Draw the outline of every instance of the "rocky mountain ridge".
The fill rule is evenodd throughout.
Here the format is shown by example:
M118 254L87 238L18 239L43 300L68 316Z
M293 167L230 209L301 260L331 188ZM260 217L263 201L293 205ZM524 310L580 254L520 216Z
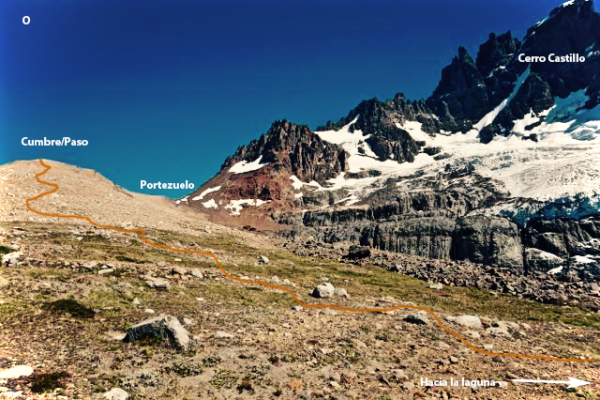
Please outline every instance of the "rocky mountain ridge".
M456 57L442 70L440 83L427 100L407 100L401 92L385 102L377 99L365 100L336 122L330 121L315 130L286 121L276 121L265 135L240 148L224 162L219 173L195 192L177 202L201 211L232 216L260 215L277 225L287 236L331 243L346 242L432 258L462 260L523 271L568 269L576 261L598 269L599 258L597 217L600 213L600 73L600 15L594 11L592 1L572 0L553 10L548 17L529 28L523 40L515 39L510 32L498 35L492 33L474 58L461 46ZM582 54L586 62L521 62L519 57L549 55Z

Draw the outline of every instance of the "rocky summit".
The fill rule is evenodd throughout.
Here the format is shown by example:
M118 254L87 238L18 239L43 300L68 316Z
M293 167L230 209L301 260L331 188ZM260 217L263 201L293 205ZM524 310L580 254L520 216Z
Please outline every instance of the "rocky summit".
M572 0L552 10L548 16L528 29L524 38L515 38L511 32L491 33L474 57L463 47L441 72L440 83L428 99L410 100L400 93L387 100L371 99L362 101L344 117L313 129L284 120L274 122L268 132L237 151L225 160L219 173L190 195L178 200L176 204L212 214L253 231L259 225L289 238L368 247L436 259L463 261L510 269L521 274L549 273L561 279L593 281L600 275L600 79L600 17L590 0Z

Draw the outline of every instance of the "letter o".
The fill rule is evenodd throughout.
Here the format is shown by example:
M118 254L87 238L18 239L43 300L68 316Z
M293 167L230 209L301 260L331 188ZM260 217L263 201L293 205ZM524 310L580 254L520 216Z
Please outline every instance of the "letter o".
M23 24L25 25L29 25L30 23L30 17L28 16L24 16L22 20Z

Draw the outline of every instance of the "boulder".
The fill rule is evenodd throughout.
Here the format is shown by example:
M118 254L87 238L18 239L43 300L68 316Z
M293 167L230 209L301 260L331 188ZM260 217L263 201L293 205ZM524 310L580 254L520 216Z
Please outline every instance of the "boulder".
M472 329L483 329L483 326L479 317L466 315L462 315L454 317L452 316L447 317L447 320L451 321L459 325Z
M178 348L188 350L194 347L194 342L190 339L188 331L182 326L177 318L169 315L160 315L155 317L145 320L135 325L128 330L124 340L126 342L133 342L148 337L157 337L167 339Z
M190 272L191 275L199 279L203 279L203 275L201 271L197 269L193 268Z
M326 282L322 284L317 286L313 291L311 295L314 297L319 298L325 298L330 297L335 293L335 289L333 285L328 282Z
M231 334L223 331L216 331L214 336L216 337L214 338L226 339L235 337Z
M115 272L115 270L113 269L102 269L98 271L98 275L102 275L109 274Z
M485 334L486 336L499 337L511 338L511 336L509 332L505 329L501 327L492 327L485 330Z
M424 311L418 311L418 312L411 314L404 318L404 321L415 324L422 325L427 325L427 326L431 325L431 324L428 313Z
M21 252L17 251L18 252L14 252L4 255L2 258L2 265L5 266L16 266L21 256Z
M105 336L111 340L121 341L122 340L126 337L126 333L117 331L110 330L105 333Z
M535 248L528 248L525 253L526 260L528 269L531 271L536 271L547 272L556 268L566 265L566 263L564 259L554 254Z
M183 275L187 274L187 270L185 268L177 266L174 266L172 269L172 273L174 274L178 274L183 276Z
M267 264L269 263L269 259L266 256L262 255L259 258L259 263L262 264Z
M447 343L440 341L436 341L435 343L435 347L440 350L446 350L450 349L450 345L447 344Z
M508 326L508 330L514 332L515 332L520 330L520 326L518 323L511 321L509 321L505 323Z
M82 267L86 269L91 270L96 267L97 267L99 263L96 261L90 261L85 263L84 264L83 262Z
M371 251L369 247L365 246L351 246L348 253L346 256L347 259L351 259L353 260L365 258L369 257L371 255Z
M125 400L129 397L127 392L122 389L118 388L113 388L109 391L104 393L103 395L103 399L110 400Z
M20 366L15 366L11 368L0 370L0 379L6 380L11 379L17 379L23 377L28 377L33 374L33 368L23 365L18 365Z
M472 339L479 339L481 337L479 333L475 331L466 331L464 335Z
M160 278L147 277L146 283L149 287L157 289L168 289L170 288L170 284L167 280Z

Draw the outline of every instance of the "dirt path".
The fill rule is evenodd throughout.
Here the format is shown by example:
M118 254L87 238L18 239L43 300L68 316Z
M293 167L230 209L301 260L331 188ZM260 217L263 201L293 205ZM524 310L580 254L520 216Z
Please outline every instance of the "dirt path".
M479 353L494 356L535 359L540 359L563 362L593 362L593 359L566 359L540 355L513 354L497 353L480 349L467 341L457 333L444 326L440 318L432 311L423 307L407 305L401 305L388 308L379 308L375 309L367 308L348 308L334 305L320 304L308 304L303 302L290 290L285 287L274 285L261 281L254 281L237 278L229 274L222 266L218 259L213 253L183 249L178 249L167 246L154 243L146 239L144 229L122 229L107 225L98 224L88 217L73 215L65 215L41 212L31 207L30 202L37 200L47 195L54 193L59 190L59 185L47 182L41 180L40 177L49 171L52 167L44 163L42 159L38 160L45 170L35 175L36 179L39 183L53 187L53 189L42 193L32 198L26 199L26 206L30 211L43 216L61 218L80 219L88 221L90 224L99 228L103 228L125 233L140 233L142 241L151 246L177 252L202 255L213 259L223 274L231 280L246 284L256 284L284 291L290 294L299 305L308 308L327 308L350 312L387 312L404 308L421 310L426 312L434 318L443 330L456 337L467 346Z

